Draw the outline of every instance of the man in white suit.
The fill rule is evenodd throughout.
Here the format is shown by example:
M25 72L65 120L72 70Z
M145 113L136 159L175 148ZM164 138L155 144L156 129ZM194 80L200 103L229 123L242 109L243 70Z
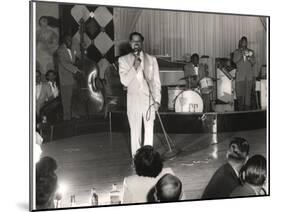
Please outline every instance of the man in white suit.
M161 85L159 75L159 70L157 61L155 57L147 54L142 49L144 38L141 34L137 32L130 33L130 44L132 52L119 58L119 71L121 83L127 88L127 113L130 127L131 141L131 152L133 158L138 148L139 149L142 145L141 133L142 131L142 120L144 123L145 132L143 145L148 145L153 146L153 132L155 115L155 111L157 111L160 105L161 99Z

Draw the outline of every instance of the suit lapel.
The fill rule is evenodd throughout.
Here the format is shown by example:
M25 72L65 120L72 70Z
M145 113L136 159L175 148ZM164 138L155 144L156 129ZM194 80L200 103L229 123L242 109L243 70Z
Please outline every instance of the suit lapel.
M144 73L146 77L147 79L148 77L148 81L151 77L150 76L151 73L150 72L150 67L151 63L150 65L150 59L146 53L144 53L144 59L143 64L144 62L143 66L144 64Z

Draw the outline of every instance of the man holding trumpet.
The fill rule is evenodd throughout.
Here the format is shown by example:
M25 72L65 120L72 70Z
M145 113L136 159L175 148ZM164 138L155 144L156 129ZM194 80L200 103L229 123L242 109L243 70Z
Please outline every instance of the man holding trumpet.
M239 48L234 51L233 60L234 64L235 62L237 66L236 79L236 86L235 84L238 107L238 111L245 110L249 110L251 107L251 95L254 87L255 77L253 67L255 63L255 56L254 51L248 48L247 45L248 44L247 39L244 35L240 40L239 43Z

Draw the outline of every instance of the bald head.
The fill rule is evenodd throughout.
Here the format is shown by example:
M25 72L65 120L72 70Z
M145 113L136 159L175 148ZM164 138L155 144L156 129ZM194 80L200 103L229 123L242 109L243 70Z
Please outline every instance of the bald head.
M170 174L166 174L158 181L155 187L156 195L156 199L161 202L164 201L176 201L180 199L181 197L182 189L182 185L181 181L177 177Z

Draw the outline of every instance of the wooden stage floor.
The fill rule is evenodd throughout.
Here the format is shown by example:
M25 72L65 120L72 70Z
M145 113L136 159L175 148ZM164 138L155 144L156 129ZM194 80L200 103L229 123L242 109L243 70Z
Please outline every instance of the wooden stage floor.
M111 143L109 133L97 133L63 139L48 143L42 145L43 152L42 156L50 156L56 159L58 164L58 168L57 173L59 182L64 184L66 188L62 201L62 207L70 207L70 195L75 194L77 206L89 206L90 190L93 186L96 188L101 204L108 204L109 198L109 192L113 183L116 183L120 192L122 189L123 178L134 173L131 163L129 152L129 134L113 133ZM213 134L170 134L170 137L174 140L181 151L177 157L164 163L165 168L170 166L183 183L183 188L186 198L190 200L195 199L199 199L205 187L213 173L221 164L225 163L225 154L228 146L229 138L236 136L240 136L248 139L250 146L250 155L259 154L266 156L266 129L261 129L257 130L225 133L217 134L217 144L213 144ZM154 137L154 145L157 150L162 153L165 149L161 144L160 139L163 139L163 135L157 133Z

